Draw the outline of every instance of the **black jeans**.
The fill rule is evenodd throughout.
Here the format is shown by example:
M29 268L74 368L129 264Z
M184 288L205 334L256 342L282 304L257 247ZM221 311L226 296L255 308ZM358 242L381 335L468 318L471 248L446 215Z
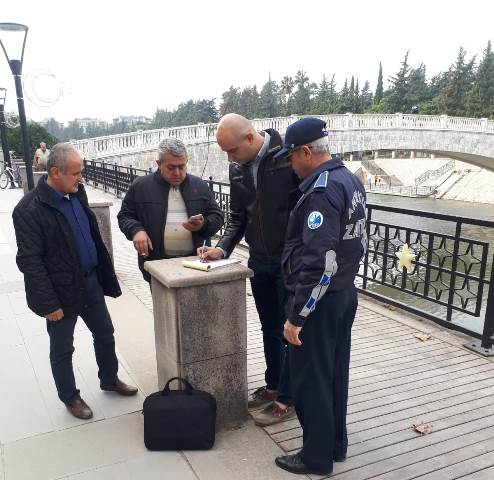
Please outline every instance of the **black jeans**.
M303 432L303 447L301 453L302 460L307 466L328 474L332 469L333 457L346 455L348 442L346 424L351 342L351 330L354 320L358 302L355 287L343 291L326 293L309 316L300 334L301 346L290 345L290 371L294 404Z
M286 317L286 304L288 297L288 293L285 287L281 271L281 264L270 264L264 263L254 258L250 257L247 265L254 271L254 275L250 280L254 298L261 324L266 365L265 379L267 388L273 390L278 390L277 400L287 405L292 405L288 362L287 358L288 350L283 335L283 330Z
M95 269L86 278L85 290L83 294L83 308L80 315L92 334L95 353L99 370L98 375L101 384L106 385L115 384L117 378L118 362L115 352L114 329L106 305L102 288L99 283L97 273ZM65 317L58 321L47 321L47 328L50 338L50 359L51 367L60 400L66 404L70 404L79 397L79 390L76 388L72 362L74 333L77 317Z

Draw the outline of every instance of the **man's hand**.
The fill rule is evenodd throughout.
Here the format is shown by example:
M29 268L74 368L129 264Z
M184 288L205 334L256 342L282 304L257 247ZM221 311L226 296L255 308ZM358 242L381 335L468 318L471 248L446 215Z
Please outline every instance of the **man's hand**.
M62 309L59 309L45 316L46 319L50 321L57 321L61 320L64 316L64 313Z
M204 261L213 260L218 260L223 258L223 251L218 248L208 247L210 246L205 246L204 248L202 247L197 248L197 254L200 258L201 256Z
M204 219L202 215L197 215L189 218L187 222L182 223L182 225L186 230L194 232L199 230L203 227L204 223Z
M139 254L143 256L148 256L149 252L153 250L153 248L151 240L145 231L141 230L134 235L132 239L134 247Z
M287 319L284 325L284 336L287 341L293 345L298 346L302 345L302 343L299 338L299 334L302 328L294 325L288 320Z

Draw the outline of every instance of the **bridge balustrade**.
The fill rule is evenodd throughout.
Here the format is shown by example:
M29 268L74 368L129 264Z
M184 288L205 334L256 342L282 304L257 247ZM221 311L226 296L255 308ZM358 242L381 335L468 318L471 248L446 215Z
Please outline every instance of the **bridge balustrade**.
M494 133L494 121L483 119L457 117L401 114L339 114L318 116L326 121L329 130L338 131L357 129L366 130L409 129L468 132L476 133ZM139 152L154 149L161 140L166 137L172 137L181 139L186 143L202 143L211 141L215 136L217 124L201 124L197 125L134 132L71 142L85 158L101 158L121 154ZM300 117L295 115L288 117L281 117L252 120L256 129L274 128L283 134L288 126Z

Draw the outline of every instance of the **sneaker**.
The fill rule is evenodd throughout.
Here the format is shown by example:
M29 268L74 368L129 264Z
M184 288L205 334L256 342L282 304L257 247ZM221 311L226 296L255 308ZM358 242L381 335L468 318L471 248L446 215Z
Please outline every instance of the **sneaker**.
M253 415L254 420L256 425L261 426L267 426L279 423L290 419L296 416L295 410L293 406L289 406L286 408L281 407L274 401L258 413Z
M254 391L251 398L248 402L248 408L251 409L261 408L272 402L277 399L278 392L275 390L268 390L266 386L263 386Z

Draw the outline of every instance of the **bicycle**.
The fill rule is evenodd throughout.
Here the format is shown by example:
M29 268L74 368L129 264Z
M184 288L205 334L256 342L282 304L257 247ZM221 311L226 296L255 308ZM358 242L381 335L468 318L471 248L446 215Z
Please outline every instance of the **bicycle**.
M6 166L0 175L0 188L3 189L7 188L9 184L14 184L18 188L22 188L22 181L18 165L15 170L12 167Z

